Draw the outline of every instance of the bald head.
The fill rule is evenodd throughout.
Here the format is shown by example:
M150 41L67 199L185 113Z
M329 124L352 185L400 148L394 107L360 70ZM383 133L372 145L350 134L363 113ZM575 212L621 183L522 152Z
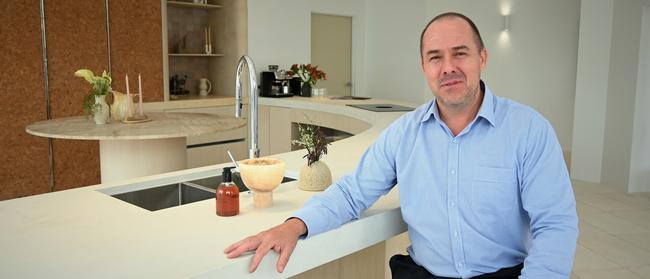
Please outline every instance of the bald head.
M474 39L480 53L484 48L484 44L478 29L472 20L462 14L454 12L447 12L438 15L435 17L426 25L421 34L420 41L420 49L421 59L423 56L423 42L424 36L427 30L431 24L437 21L444 19L456 18L461 19L467 23L470 27L474 36Z

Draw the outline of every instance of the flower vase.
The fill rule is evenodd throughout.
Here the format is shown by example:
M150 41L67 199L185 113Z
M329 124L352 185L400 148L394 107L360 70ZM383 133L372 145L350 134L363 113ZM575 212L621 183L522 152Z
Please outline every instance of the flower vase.
M310 165L304 165L300 172L299 179L299 188L306 191L322 191L329 187L332 183L332 177L331 172L328 166L324 162L320 161L315 162Z
M310 83L306 82L304 82L301 87L301 92L300 96L305 97L311 97L311 95L312 87Z
M105 124L108 122L109 118L109 114L110 112L108 104L106 102L106 95L96 95L95 98L95 107L93 115L93 117L95 124Z

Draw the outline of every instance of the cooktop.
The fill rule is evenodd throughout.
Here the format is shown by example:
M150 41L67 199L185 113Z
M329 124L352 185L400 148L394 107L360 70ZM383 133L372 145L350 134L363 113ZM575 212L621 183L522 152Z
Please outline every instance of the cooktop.
M397 105L389 104L347 104L347 106L353 107L366 110L377 112L391 112L406 111L410 111L414 110L414 108Z

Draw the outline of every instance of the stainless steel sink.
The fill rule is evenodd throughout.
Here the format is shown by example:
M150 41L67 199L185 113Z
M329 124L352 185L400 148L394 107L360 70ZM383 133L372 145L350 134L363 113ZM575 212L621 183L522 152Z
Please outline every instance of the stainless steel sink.
M183 183L178 183L130 192L112 195L113 197L148 210L151 211L155 211L176 206L187 204L208 199L215 198L215 193L212 189L190 185Z
M222 175L213 176L195 180L184 182L189 185L195 185L205 187L210 189L215 190L218 186L223 180ZM233 173L232 176L233 181L239 188L239 192L250 191L245 185L241 179L239 173ZM296 179L285 176L281 183L287 183L285 182L295 181Z
M155 211L163 209L215 198L216 189L223 180L221 175L219 175L190 181L166 185L140 190L116 194L112 194L111 196L126 202L151 211ZM233 180L239 187L240 192L249 191L245 186L238 173L233 173ZM296 180L288 177L284 177L282 183Z

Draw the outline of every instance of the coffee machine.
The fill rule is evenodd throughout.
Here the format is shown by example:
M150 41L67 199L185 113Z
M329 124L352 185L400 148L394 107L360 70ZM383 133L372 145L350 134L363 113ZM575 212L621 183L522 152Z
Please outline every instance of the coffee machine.
M265 97L290 97L295 94L299 94L300 86L300 82L299 78L292 78L291 76L287 75L285 70L278 70L278 65L268 65L268 71L261 72L260 96Z

